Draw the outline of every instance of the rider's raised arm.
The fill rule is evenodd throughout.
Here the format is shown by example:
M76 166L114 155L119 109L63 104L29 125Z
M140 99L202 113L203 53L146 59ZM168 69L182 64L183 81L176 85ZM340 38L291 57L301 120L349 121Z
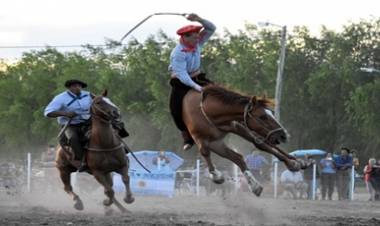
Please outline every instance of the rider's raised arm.
M205 19L198 20L202 25L205 28L200 32L200 36L199 43L200 47L202 47L209 39L215 31L216 30L216 26L211 22Z
M184 84L198 91L200 91L203 89L198 84L193 81L187 71L186 64L186 57L185 53L180 50L178 49L180 48L175 48L177 49L174 49L172 54L171 57L171 64L170 69L173 75L177 78Z

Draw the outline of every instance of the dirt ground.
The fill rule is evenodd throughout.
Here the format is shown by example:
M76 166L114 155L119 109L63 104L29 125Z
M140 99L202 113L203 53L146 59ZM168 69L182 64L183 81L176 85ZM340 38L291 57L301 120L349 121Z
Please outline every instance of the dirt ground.
M246 225L349 225L380 225L380 203L376 203L365 201L318 201L273 199L269 197L257 198L247 193L240 193L223 198L216 196L202 196L198 197L187 195L172 198L150 197L136 197L135 203L126 206L132 213L122 214L115 209L113 216L105 216L101 203L104 197L100 191L94 194L81 196L85 206L84 210L79 212L73 209L71 201L67 195L58 189L55 193L31 194L12 196L0 195L0 225L81 225L97 225L101 226L116 225ZM122 201L122 193L117 197Z

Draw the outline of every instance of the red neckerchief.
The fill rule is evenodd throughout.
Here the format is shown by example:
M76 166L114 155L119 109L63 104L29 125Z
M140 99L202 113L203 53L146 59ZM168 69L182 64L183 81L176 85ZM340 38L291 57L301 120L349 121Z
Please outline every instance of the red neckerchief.
M183 36L181 36L180 41L180 43L184 45L184 48L181 50L184 52L195 52L197 47L197 44L194 45L189 43L184 40Z

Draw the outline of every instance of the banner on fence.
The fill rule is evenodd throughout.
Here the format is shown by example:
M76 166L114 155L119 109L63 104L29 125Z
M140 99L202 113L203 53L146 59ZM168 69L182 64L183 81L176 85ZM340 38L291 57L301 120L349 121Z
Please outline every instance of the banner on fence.
M129 170L131 188L133 193L139 195L156 195L170 197L174 196L176 169L182 165L183 159L172 152L156 151L137 151L139 152L134 152L136 156L151 172L151 173L146 172L135 160L128 155L130 162L130 172ZM113 178L114 182L114 190L117 192L121 192L125 191L120 175L114 174Z

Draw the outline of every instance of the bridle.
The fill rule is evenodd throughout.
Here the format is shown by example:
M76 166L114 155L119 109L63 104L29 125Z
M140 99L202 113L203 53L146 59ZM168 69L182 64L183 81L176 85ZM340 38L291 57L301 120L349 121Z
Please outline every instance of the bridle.
M99 106L98 107L96 103L93 103L91 107L91 112L92 113L91 116L94 117L98 118L100 120L105 123L111 124L112 122L112 118L114 117L107 112L102 109ZM95 113L92 109L94 109L98 112L99 112L104 116L102 117L97 114L95 114Z
M254 116L250 113L253 109L253 105L251 101L250 101L245 105L244 110L244 114L243 118L244 126L255 140L255 141L257 144L261 144L266 143L266 142L272 134L279 131L283 131L283 129L281 126L278 128L271 130L266 127L264 123L261 119L257 117L252 117ZM250 118L254 118L264 129L268 131L266 137L264 137L260 135L256 132L250 128L249 129L248 120Z

